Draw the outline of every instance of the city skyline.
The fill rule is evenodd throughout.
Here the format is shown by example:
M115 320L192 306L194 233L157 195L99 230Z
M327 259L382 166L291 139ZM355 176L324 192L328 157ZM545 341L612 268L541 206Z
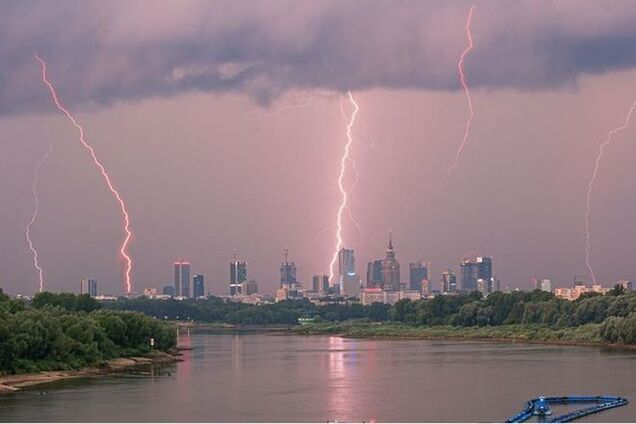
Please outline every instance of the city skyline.
M389 17L384 2L372 2L365 7L366 20L354 20L356 7L331 3L311 8L300 2L288 16L285 4L254 7L254 22L264 37L239 37L230 22L245 22L239 6L225 7L220 17L207 5L183 2L167 11L124 10L120 3L78 5L70 19L73 28L100 28L89 33L96 48L85 52L84 31L71 31L57 21L68 6L53 7L42 1L27 9L5 2L3 18L21 26L3 25L4 36L16 41L1 63L8 76L0 93L0 130L5 154L1 156L3 207L0 223L0 284L8 293L34 293L39 280L23 232L33 212L33 171L52 143L53 150L38 173L39 212L30 233L45 271L45 290L76 291L78 278L94 276L103 292L122 293L121 220L112 197L77 142L77 132L51 102L33 53L46 60L49 76L64 103L81 124L126 202L134 235L128 248L135 262L132 275L137 293L146 285L167 285L166 264L183 255L199 265L211 292L225 289L228 257L235 247L250 261L250 275L268 291L275 289L280 251L289 248L300 268L298 279L307 284L314 274L326 272L334 249L334 216L342 198L336 183L347 129L339 105L350 89L359 107L353 137L345 182L350 194L343 216L343 245L355 250L359 266L382 255L387 228L399 239L402 258L429 260L436 271L451 267L458 273L456 258L469 251L484 251L496 258L499 279L530 289L530 279L544 276L561 283L588 273L585 258L585 212L587 187L600 143L621 124L634 100L635 60L625 43L633 36L634 11L619 2L549 3L536 14L530 3L493 2L476 5L471 25L474 46L463 62L476 116L459 164L440 190L436 186L454 159L467 117L466 99L457 75L457 60L466 48L465 23L472 2L403 3ZM631 125L615 135L601 162L591 198L591 256L599 283L635 278L633 259L636 241L631 225L636 209L630 197L630 157L636 153L635 129ZM381 39L375 32L359 46L347 23L351 20L359 31L388 25L401 30ZM292 56L268 57L261 41L266 40ZM123 18L138 21L146 36L119 24ZM166 63L144 60L147 49L157 48ZM567 34L557 49L545 40L545 34ZM191 56L174 55L175 39L190 47ZM504 36L519 44L513 51L493 41ZM216 48L229 38L237 44L220 57ZM334 42L325 44L319 29L331 29ZM529 19L521 32L512 31L524 16ZM41 44L43 38L57 42L57 48ZM131 56L118 49L127 42ZM260 27L273 19L282 25ZM48 24L34 25L40 15ZM581 55L581 42L591 51Z

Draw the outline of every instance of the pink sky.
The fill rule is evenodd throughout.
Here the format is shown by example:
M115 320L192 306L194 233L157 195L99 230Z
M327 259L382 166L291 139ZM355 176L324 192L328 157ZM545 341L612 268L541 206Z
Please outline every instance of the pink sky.
M12 43L3 50L15 55L15 63L0 62L7 70L0 101L3 154L0 158L0 248L0 286L12 293L33 293L38 284L23 229L31 214L31 174L51 141L55 150L41 170L40 215L32 230L50 290L78 290L80 277L96 277L103 292L120 293L122 264L116 253L122 236L119 211L67 120L55 111L38 77L38 64L26 59L44 34L53 34L39 51L48 61L52 81L59 81L59 94L81 123L128 205L135 237L132 243L135 290L172 284L172 263L181 256L192 261L193 271L204 273L209 292L225 293L233 248L249 263L249 277L257 280L263 292L275 288L285 247L307 285L313 273L327 272L335 239L333 224L340 197L336 179L345 137L345 124L338 108L339 90L349 84L360 107L352 152L362 177L350 198L351 211L369 236L362 235L345 219L345 246L355 249L359 272L365 276L367 259L382 257L390 228L406 280L409 261L430 260L435 285L446 266L457 270L460 257L470 250L493 256L495 271L504 284L525 285L531 277L546 277L565 284L576 274L585 275L583 212L586 186L598 147L609 130L621 124L636 94L631 58L617 59L611 47L621 48L635 37L625 29L628 2L598 2L577 9L572 2L559 2L538 10L523 2L498 14L500 3L478 2L473 23L475 46L465 63L475 109L472 132L458 166L441 190L436 189L462 138L467 109L454 67L464 45L463 22L470 3L448 6L432 3L419 24L407 17L422 6L383 9L385 3L373 2L352 25L367 32L354 33L344 25L355 4L304 3L288 12L263 1L252 11L229 7L222 20L200 3L173 4L143 16L141 5L96 6L97 30L79 18L86 8L71 16L68 33L59 31L61 19L44 3L27 7L4 5L14 17L29 16L8 29ZM636 204L630 196L636 128L627 128L606 151L592 200L592 256L598 279L609 284L621 278L636 278L632 257L636 247ZM209 36L211 46L228 49L223 59L166 48L194 40ZM340 39L344 47L359 47L350 64L343 52L333 50ZM271 52L257 52L259 35L270 39ZM317 98L305 107L276 110L304 102L314 89ZM221 82L243 72L254 73L228 86ZM157 48L155 56L128 55L143 48ZM330 41L322 25L334 27ZM315 68L322 57L330 66ZM194 79L180 86L185 75Z

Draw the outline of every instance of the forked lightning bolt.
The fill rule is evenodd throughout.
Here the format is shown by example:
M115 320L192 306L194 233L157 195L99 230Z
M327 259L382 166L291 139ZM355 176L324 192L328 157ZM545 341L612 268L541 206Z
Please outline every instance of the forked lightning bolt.
M347 140L341 160L340 165L340 172L338 180L338 185L341 196L341 202L336 215L336 243L330 266L330 284L334 284L333 278L335 273L335 266L339 250L343 247L342 230L342 218L343 212L347 207L348 193L344 185L344 180L346 173L346 165L349 158L350 149L353 142L352 130L359 108L353 97L351 92L349 90L348 97L354 108L346 127L346 138Z
M472 121L474 117L474 114L471 95L468 86L464 69L464 62L467 55L473 48L473 41L470 27L475 7L473 4L469 11L465 26L465 32L468 44L467 46L460 56L457 66L460 82L466 97L469 111L469 115L464 127L464 134L459 147L456 153L455 160L452 166L448 169L438 187L441 188L447 179L458 165L464 147L469 137Z
M591 202L591 197L594 185L599 169L600 164L606 147L612 142L614 135L621 131L626 129L629 126L631 117L636 107L636 101L633 102L628 112L623 125L613 129L609 132L604 142L600 144L598 153L597 154L592 174L588 185L586 197L585 226L586 235L585 258L587 268L594 284L596 284L596 278L594 270L591 264L591 243L590 224Z
M38 286L38 291L42 293L44 286L44 274L43 269L39 261L39 254L34 245L31 235L31 229L38 216L39 210L39 199L37 190L37 186L39 181L39 172L49 156L53 152L53 148L51 144L49 144L49 148L34 170L31 190L33 201L33 210L31 218L25 227L25 235L29 248L32 253L34 267L37 272L39 285Z
M128 252L128 246L132 236L129 217L125 203L119 192L115 188L108 173L103 165L97 157L93 147L85 140L84 131L82 127L62 104L58 98L57 94L54 87L47 77L47 72L46 62L35 53L34 57L41 65L43 83L48 87L53 101L58 109L69 119L72 124L79 132L79 141L88 151L91 156L94 163L99 170L108 188L116 199L120 207L123 218L123 231L125 236L120 247L120 253L125 262L125 271L124 280L126 293L132 293L132 288L131 272L132 270L132 260Z

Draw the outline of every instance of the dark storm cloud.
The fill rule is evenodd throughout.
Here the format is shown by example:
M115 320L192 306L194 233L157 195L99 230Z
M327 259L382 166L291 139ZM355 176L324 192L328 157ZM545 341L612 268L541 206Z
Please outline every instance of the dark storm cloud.
M36 50L49 61L50 75L68 102L102 106L116 101L170 95L187 91L242 91L262 103L291 88L336 90L377 88L457 90L456 59L465 46L464 22L471 3L439 1L257 2L112 2L64 1L59 2L3 2L0 6L0 113L5 115L49 108L39 81L39 69L31 57ZM580 75L632 68L636 62L636 4L625 1L578 2L521 2L495 1L478 2L472 28L476 46L466 61L470 86L488 88L509 87L530 90L575 84Z

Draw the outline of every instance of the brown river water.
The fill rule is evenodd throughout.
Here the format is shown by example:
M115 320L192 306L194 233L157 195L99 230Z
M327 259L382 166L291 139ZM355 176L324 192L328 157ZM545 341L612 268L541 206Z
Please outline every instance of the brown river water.
M428 422L500 422L521 409L527 399L540 395L618 395L632 401L629 405L585 418L586 422L636 422L636 352L607 350L596 348L468 341L358 340L326 336L301 336L282 334L216 334L202 330L180 335L180 344L193 347L184 352L184 362L161 367L153 367L115 376L67 380L0 397L0 422L211 422L324 422L331 421Z

